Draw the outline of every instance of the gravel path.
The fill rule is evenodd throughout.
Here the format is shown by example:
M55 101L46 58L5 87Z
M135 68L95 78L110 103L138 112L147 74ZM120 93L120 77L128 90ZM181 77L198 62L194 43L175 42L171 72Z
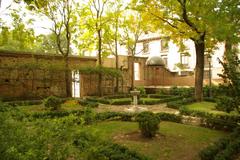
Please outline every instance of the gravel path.
M175 114L179 112L179 111L174 109L168 108L166 107L166 103L162 103L164 104L152 105L138 105L138 107L146 108L148 111L152 111L152 112L156 113L160 112L173 113ZM96 107L96 111L99 112L113 111L118 112L126 112L126 110L134 106L130 105L109 105L101 104L97 109Z

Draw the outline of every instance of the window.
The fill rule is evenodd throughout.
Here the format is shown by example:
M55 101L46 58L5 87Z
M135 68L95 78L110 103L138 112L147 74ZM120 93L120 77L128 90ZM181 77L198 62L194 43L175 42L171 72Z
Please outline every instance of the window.
M188 67L189 63L189 56L183 55L185 54L180 54L180 62L183 66L184 67Z
M134 63L134 80L140 80L140 64L138 63Z
M168 45L169 39L170 38L163 38L161 41L161 52L165 52L168 51L169 47Z
M168 59L167 55L162 55L161 57L163 60L166 67L167 67L168 63Z
M72 71L72 97L79 98L80 96L80 76L79 71Z
M149 43L147 42L143 42L143 54L148 54L149 52Z

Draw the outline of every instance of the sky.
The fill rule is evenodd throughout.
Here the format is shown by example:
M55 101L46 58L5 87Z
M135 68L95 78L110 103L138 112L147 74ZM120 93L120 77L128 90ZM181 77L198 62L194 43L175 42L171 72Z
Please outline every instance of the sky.
M24 21L28 21L27 20L34 17L28 10L24 8L25 3L17 4L12 1L14 0L2 0L2 2L0 10L0 16L3 21L7 23L6 24L10 26L12 21L11 18L8 14L10 13L10 9L20 9L22 10L21 13L26 12L27 14L25 18L24 16ZM37 17L37 21L33 23L33 26L27 26L33 28L34 28L35 32L36 35L43 34L49 34L50 32L50 30L45 28L50 28L51 26L51 22L45 18L46 19Z

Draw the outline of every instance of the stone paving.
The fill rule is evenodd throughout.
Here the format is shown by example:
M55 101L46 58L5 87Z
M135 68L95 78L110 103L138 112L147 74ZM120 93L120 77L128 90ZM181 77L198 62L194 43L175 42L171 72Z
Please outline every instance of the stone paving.
M145 108L149 111L151 111L155 113L162 112L170 113L174 114L178 114L179 112L178 110L169 108L166 107L166 103L162 103L164 104L152 105L137 105L138 107ZM109 105L101 104L97 109L96 107L96 111L99 112L113 111L116 112L125 112L130 108L134 106L132 105Z

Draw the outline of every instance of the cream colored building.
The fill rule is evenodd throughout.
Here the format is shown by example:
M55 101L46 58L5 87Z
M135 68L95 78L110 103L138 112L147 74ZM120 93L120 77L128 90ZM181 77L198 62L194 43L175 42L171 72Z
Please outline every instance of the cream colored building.
M140 53L135 56L142 57L146 57L159 56L163 59L165 63L165 67L172 72L176 72L180 75L184 76L185 75L193 74L196 62L195 49L193 41L187 39L184 43L186 47L185 53L186 52L190 53L188 55L184 55L180 54L179 49L179 47L175 44L168 37L160 36L159 34L149 33L149 34L142 35L137 44L136 53ZM212 56L209 60L206 55L205 60L205 69L204 76L206 80L209 76L209 63L211 66L211 73L212 79L219 79L221 78L217 75L222 72L222 67L218 59L222 59L224 52L224 44L219 44L214 51L213 50ZM125 55L127 55L127 50L123 45L121 48L121 53ZM181 67L177 67L180 65L178 64L182 64ZM209 62L210 59L210 64Z

